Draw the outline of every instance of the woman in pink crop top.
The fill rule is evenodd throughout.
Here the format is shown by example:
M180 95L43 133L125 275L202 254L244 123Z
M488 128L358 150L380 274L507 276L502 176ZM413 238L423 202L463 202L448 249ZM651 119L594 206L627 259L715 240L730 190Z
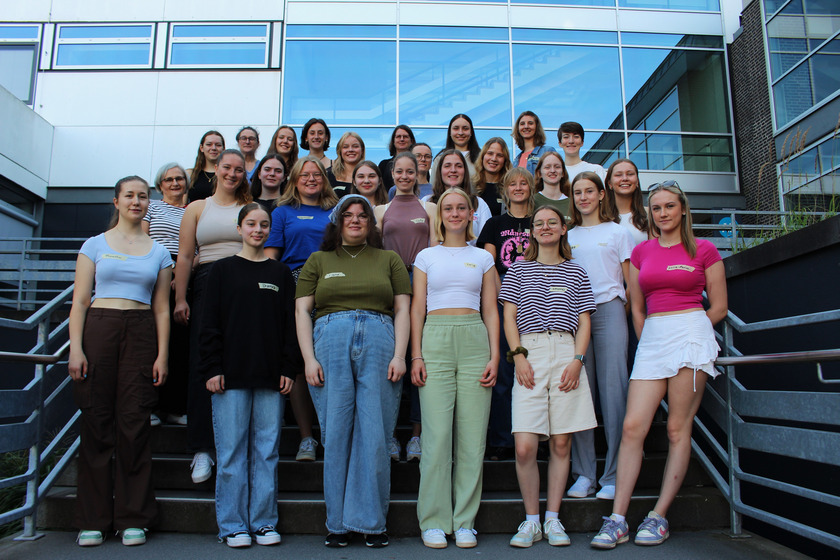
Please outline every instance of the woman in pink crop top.
M649 190L650 230L651 238L637 246L632 253L629 281L634 328L640 339L628 392L627 406L618 458L616 490L613 511L591 543L594 548L610 549L630 539L625 516L641 466L644 440L660 402L667 393L669 406L668 421L669 449L659 497L653 509L638 527L634 541L640 545L658 545L669 537L669 526L665 516L683 481L690 457L692 424L701 401L706 379L718 375L713 365L719 350L712 327L727 314L727 298L724 265L711 242L694 238L689 206L685 194L674 181L658 184ZM704 311L701 295L705 288L711 307Z

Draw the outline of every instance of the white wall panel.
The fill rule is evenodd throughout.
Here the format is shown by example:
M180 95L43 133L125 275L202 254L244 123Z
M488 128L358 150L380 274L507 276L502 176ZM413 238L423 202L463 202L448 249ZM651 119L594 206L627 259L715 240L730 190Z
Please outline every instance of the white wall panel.
M284 0L165 0L164 20L169 21L239 21L243 20L264 21L278 21L283 19L284 9Z
M165 0L144 0L140 1L126 0L53 0L50 20L60 22L110 22L157 21L163 19Z
M614 9L538 7L534 6L511 6L511 26L525 28L583 30L613 31L617 29L617 24Z
M4 22L44 22L50 20L50 8L53 0L0 0L0 8L3 12L0 16Z
M677 33L721 35L723 24L720 13L686 13L661 11L629 10L619 10L618 15L620 28L625 31L632 31L652 33Z
M148 171L151 167L151 158L153 126L125 126L113 127L105 126L67 127L56 127L54 136L50 182L50 187L79 186L84 187L113 186L118 179L128 175L137 174L149 179Z
M377 25L395 25L397 20L396 3L358 2L347 2L335 1L331 2L315 1L308 2L290 2L289 6L287 24L354 24ZM401 9L405 9L405 3Z
M400 3L400 25L440 25L444 23L463 26L508 26L507 5L442 4L426 4Z
M4 88L0 87L0 115L2 115L2 128L0 134L0 174L42 198L46 198L46 189L50 166L50 160L53 137L53 127Z
M34 106L37 112L55 126L109 126L148 125L154 123L158 75L154 72L51 72L39 74L37 95Z

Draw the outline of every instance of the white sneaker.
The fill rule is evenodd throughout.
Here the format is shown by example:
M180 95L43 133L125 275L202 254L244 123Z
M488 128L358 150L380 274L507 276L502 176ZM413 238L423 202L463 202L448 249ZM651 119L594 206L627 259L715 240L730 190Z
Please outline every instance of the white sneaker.
M478 532L473 529L461 528L455 531L455 543L458 548L471 548L477 545L476 533Z
M544 526L544 533L547 538L550 545L553 546L567 546L571 544L568 536L565 531L563 526L557 518L546 519Z
M257 544L265 546L277 544L281 543L281 536L272 525L261 527L254 535Z
M318 445L317 441L311 437L305 437L300 443L298 451L296 455L296 461L316 461L316 449Z
M596 498L606 500L614 500L615 496L615 485L606 485L601 488L596 494Z
M429 548L439 549L446 548L448 543L447 542L445 533L440 529L428 529L422 532L422 540L424 545Z
M224 541L228 547L235 548L241 548L250 547L252 543L252 536L246 531L240 531L224 537Z
M101 545L104 540L103 534L101 531L89 530L81 530L78 534L76 542L80 547L89 547Z
M195 455L191 464L191 472L192 481L197 484L205 481L209 479L212 473L212 468L214 462L208 453L202 452L195 453Z
M150 418L150 425L153 427L159 426L161 424L161 420L159 416L154 413L151 413Z
M400 444L396 437L391 436L393 437L390 439L389 450L390 459L395 462L399 462L401 449Z
M179 425L187 425L187 414L182 415L168 414L166 418L166 422L170 424Z
M421 441L419 435L410 439L406 446L406 458L407 462L420 462L422 452L421 447Z
M146 540L146 533L144 529L140 528L129 528L122 531L122 544L126 546L135 546L145 544Z
M570 488L567 492L567 497L580 498L584 498L596 492L593 483L593 481L588 478L583 476L579 476L575 483Z
M518 531L511 539L509 544L513 547L524 548L531 547L533 543L542 540L542 532L538 523L533 521L525 520L518 526Z

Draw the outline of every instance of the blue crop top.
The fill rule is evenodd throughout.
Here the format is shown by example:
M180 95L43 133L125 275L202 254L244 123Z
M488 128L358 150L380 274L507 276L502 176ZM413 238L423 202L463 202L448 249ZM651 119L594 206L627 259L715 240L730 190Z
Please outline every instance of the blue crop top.
M108 244L104 233L88 239L79 252L92 260L95 266L95 280L94 297L127 299L145 304L151 304L151 298L160 270L174 265L169 253L161 244L153 241L152 249L146 255L140 256L127 255L113 250Z

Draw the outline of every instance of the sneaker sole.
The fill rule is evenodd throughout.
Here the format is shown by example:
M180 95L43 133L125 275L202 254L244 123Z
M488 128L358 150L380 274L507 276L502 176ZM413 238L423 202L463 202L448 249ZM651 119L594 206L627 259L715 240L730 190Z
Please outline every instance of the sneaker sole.
M548 539L548 541L549 545L557 547L570 546L572 542L568 538L564 540L554 541L550 539Z
M661 539L655 540L637 540L639 539L634 540L634 544L641 546L655 546L661 544L669 538L670 534L668 531Z
M212 469L205 475L201 475L197 477L194 475L191 476L193 483L198 484L206 481L211 477L212 473Z
M605 549L613 549L619 544L627 543L629 539L629 535L625 535L619 539L615 542L609 543L604 543L592 541L590 544L592 548Z
M316 460L317 459L313 456L297 454L295 459L296 461L301 462L312 462Z
M256 536L255 540L258 545L267 546L280 544L282 539L279 535L275 537L264 537Z
M83 540L81 539L77 539L78 546L83 547L90 547L97 546L101 545L104 541L104 536L99 538L87 538Z
M226 545L231 548L245 548L250 547L252 543L250 541L246 542L227 542L226 540Z
M125 546L136 546L141 545L146 543L146 538L144 537L142 538L131 538L129 539L123 538L121 543Z
M466 549L467 548L473 548L477 546L477 542L466 542L468 543L460 542L462 543L457 542L455 543L458 548Z
M436 549L440 549L447 548L448 543L446 542L436 542L428 541L424 539L423 543L426 547Z

